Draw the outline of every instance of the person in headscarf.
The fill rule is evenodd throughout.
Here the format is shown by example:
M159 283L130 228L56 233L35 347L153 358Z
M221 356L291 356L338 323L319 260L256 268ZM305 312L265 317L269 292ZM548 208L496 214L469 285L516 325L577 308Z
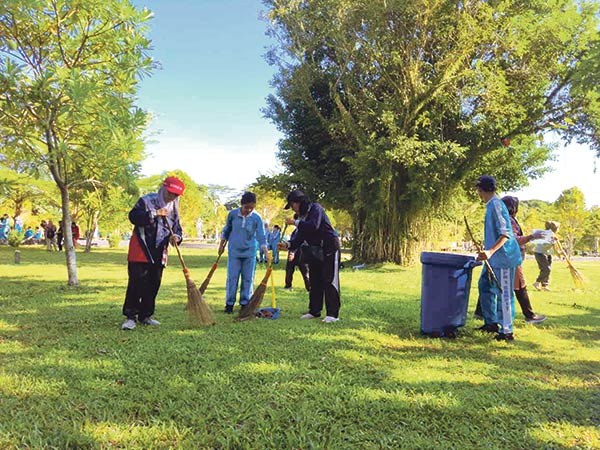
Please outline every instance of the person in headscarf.
M515 296L518 301L526 322L534 324L543 322L547 317L544 315L536 314L533 310L528 293L521 264L515 270L514 290ZM505 205L509 213L512 228L515 238L518 242L523 261L525 257L525 245L532 240L540 238L539 230L530 235L524 236L522 229L516 218L516 215L518 211L519 201L518 197L508 196L504 196L501 200ZM481 317L481 305L478 299L475 315Z
M163 270L166 265L168 244L177 245L182 241L182 229L179 216L179 196L183 194L185 187L184 183L176 177L167 177L157 193L150 193L140 198L129 214L129 219L134 226L131 238L129 242L128 261L128 272L129 280L122 312L126 319L122 326L122 330L133 330L136 325L136 318L139 323L146 325L161 325L158 321L153 318L156 297L160 287Z

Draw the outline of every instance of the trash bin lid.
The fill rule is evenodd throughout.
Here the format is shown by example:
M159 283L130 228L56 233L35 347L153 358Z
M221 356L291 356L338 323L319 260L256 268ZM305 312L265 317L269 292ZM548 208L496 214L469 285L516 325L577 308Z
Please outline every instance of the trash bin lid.
M422 264L441 265L455 267L460 268L464 266L467 262L475 260L475 256L469 255L452 253L430 252L422 252L420 259Z

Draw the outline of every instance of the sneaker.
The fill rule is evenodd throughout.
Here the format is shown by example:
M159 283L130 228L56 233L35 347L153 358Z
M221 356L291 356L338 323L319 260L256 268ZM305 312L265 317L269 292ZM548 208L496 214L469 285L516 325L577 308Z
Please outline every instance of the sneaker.
M128 319L122 324L121 329L124 330L131 330L135 329L136 325L135 320L132 319Z
M140 323L144 325L155 326L157 326L161 324L160 322L156 320L151 317L146 317L148 318L143 319Z
M333 323L339 321L339 318L330 316L326 316L322 321L324 323Z
M224 311L225 314L232 314L233 312L233 305L226 305Z
M310 313L306 313L299 318L302 319L314 319L319 317L317 316L315 316Z
M291 290L289 291L293 290L292 286L285 286L284 289L287 290Z
M484 319L482 315L475 313L474 312L473 317L476 321L477 320L483 321Z
M546 320L547 317L545 315L541 315L535 314L533 316L525 319L525 322L528 323L535 324L540 323Z
M537 282L537 281L533 283L534 288L539 291L542 289L541 286L540 282Z
M548 285L542 285L542 290L545 291L551 291L551 290Z
M513 333L498 333L495 337L496 340L499 341L514 341L514 337Z
M491 333L497 333L499 332L499 328L498 324L492 323L490 324L486 324L478 328L479 332L480 331Z

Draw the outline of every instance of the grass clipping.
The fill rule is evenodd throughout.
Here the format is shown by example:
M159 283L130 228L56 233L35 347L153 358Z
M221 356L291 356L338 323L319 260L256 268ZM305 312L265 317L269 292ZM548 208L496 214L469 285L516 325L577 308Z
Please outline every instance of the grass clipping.
M186 282L188 299L186 307L190 323L194 325L201 325L205 326L214 324L215 322L212 312L210 308L194 282L191 278L187 267L184 271Z

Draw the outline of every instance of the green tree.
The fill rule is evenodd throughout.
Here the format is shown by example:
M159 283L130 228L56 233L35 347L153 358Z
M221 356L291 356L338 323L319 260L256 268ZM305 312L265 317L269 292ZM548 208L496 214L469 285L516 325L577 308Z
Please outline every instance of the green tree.
M593 104L599 84L583 83L583 72L597 62L589 55L597 49L597 4L568 0L549 3L543 0L524 3L502 0L494 2L408 1L327 0L297 1L264 0L270 11L271 33L281 44L267 56L281 69L274 81L277 93L269 98L266 113L284 134L279 154L286 173L278 179L303 188L350 212L354 222L354 254L361 260L390 260L400 263L410 262L419 246L429 239L429 222L460 188L472 187L477 176L486 173L496 176L501 190L516 189L544 172L543 165L552 149L539 141L539 134L552 129L567 139L598 143L598 108Z
M150 42L145 36L145 24L152 16L146 9L138 10L126 0L4 0L0 5L0 52L5 56L0 61L0 130L4 156L10 161L44 165L59 189L65 235L69 285L78 284L75 252L71 242L71 228L70 195L74 189L87 183L101 182L110 185L110 180L121 180L127 177L121 174L135 172L142 153L141 133L146 124L146 114L134 106L135 94L139 77L149 73L154 64L147 54Z
M569 254L572 254L577 243L585 233L585 228L586 222L589 216L589 212L585 208L585 202L584 195L580 189L573 187L562 192L554 204L557 215L557 219L560 223L560 228L558 233L565 251Z

